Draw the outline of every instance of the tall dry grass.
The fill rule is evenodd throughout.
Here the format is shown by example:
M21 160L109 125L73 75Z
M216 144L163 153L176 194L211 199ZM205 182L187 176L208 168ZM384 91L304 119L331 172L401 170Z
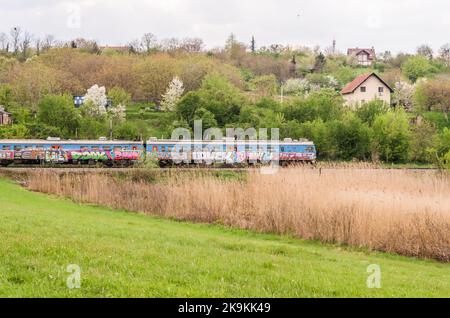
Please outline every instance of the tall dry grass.
M110 175L98 174L56 174L52 172L32 172L28 174L28 188L37 191L72 197L76 202L90 203L182 220L222 224L256 231L295 235L300 238L340 243L410 256L438 259L442 261L450 261L450 176L431 172L414 172L401 170L321 169L294 168L282 170L277 175L261 175L253 172L244 180L225 181L194 173L187 177L174 172L162 182L158 183L114 178Z

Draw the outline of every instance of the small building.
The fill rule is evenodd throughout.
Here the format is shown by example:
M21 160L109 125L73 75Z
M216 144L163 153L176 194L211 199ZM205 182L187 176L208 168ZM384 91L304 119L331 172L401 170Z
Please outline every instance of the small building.
M5 111L3 106L0 106L0 126L4 125L8 125L12 123L12 120L11 113Z
M372 47L371 49L359 48L349 48L347 52L348 56L356 59L357 63L362 66L371 66L373 62L374 62L376 58L375 49Z
M373 72L371 73L363 74L356 77L353 81L349 83L342 89L341 94L343 95L346 105L355 107L359 106L363 103L375 100L381 100L390 106L391 100L391 93L393 93L393 89L379 76Z

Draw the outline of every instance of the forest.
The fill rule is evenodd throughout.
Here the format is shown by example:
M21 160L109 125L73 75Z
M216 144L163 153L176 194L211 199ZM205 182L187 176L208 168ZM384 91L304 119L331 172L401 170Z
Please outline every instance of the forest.
M352 58L330 46L326 48L274 44L258 47L255 37L243 43L231 34L222 47L207 50L201 39L195 38L160 40L150 32L122 47L102 47L93 40L77 39L70 41L57 41L50 35L42 39L36 39L18 26L5 33L0 33L0 106L12 116L12 125L0 126L0 139L58 137L66 139L95 139L105 136L112 139L145 140L150 137L169 138L173 129L179 127L192 128L194 120L202 120L204 129L213 127L268 128L280 128L280 138L309 139L315 142L320 160L359 161L429 164L450 168L450 44L444 44L436 53L428 45L420 45L414 53L377 52L377 61L370 67L362 67ZM374 71L393 88L392 105L388 106L377 100L366 103L355 109L345 106L339 90L358 75ZM77 108L73 100L78 96L84 96L84 104Z

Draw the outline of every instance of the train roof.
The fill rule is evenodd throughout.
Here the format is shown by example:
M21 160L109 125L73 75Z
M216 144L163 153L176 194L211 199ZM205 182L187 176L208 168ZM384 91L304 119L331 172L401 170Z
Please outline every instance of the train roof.
M65 144L84 145L89 144L87 145L106 144L112 145L133 144L138 144L142 146L143 142L128 141L110 140L49 140L27 139L0 139L0 144L49 144L56 145L60 144L64 145Z
M238 144L258 144L266 142L269 143L275 143L276 141L267 140L269 141L254 140L198 140L157 140L151 139L147 141L147 144L153 144L157 145L166 144L175 144L173 143L182 144L221 144L225 143ZM279 146L280 145L315 145L312 141L307 140L303 140L297 141L290 140L288 141L278 141Z

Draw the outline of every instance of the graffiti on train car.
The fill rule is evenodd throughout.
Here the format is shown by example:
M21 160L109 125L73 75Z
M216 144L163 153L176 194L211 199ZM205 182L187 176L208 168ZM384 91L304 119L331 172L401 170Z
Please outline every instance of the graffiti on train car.
M132 150L134 151L115 151L111 154L113 155L113 160L130 160L135 161L140 160L143 154L143 152L142 151L138 151Z
M45 161L53 163L66 163L70 161L90 161L88 160L97 161L117 161L124 160L137 161L141 159L142 155L142 151L135 151L137 150L129 151L73 151L55 150L50 151L45 151Z
M46 151L45 154L45 161L51 163L63 163L68 162L67 152L58 150L53 150L51 151Z
M2 151L4 150L0 151L0 160L13 160L14 158L14 151Z
M70 160L83 161L87 160L102 161L110 160L111 158L110 154L109 152L101 151L68 151L68 159Z
M244 163L248 161L253 162L268 162L278 160L279 154L275 152L234 152L236 151L221 152L209 151L197 152L184 152L180 153L176 152L158 152L157 156L159 160L172 160L176 162L183 162L187 160L192 160L199 163L226 163L230 164L237 163Z

